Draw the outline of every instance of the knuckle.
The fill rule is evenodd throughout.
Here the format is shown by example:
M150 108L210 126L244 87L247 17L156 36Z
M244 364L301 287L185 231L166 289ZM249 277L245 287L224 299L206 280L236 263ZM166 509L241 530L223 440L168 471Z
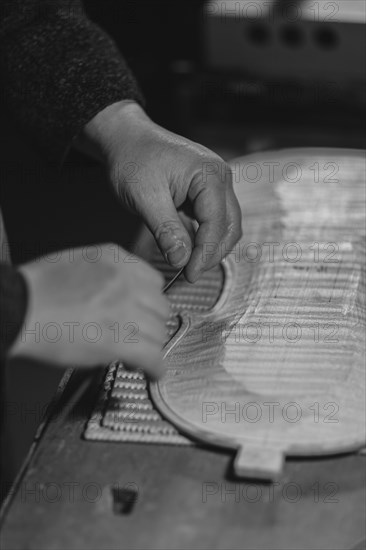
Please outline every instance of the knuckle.
M232 185L233 176L231 166L224 160L220 157L217 157L214 161L216 168L216 173L211 181L215 185L220 189L224 189Z
M223 174L222 181L222 182L226 188L232 185L233 176L231 167L227 162L223 161L222 160L221 169L221 173Z

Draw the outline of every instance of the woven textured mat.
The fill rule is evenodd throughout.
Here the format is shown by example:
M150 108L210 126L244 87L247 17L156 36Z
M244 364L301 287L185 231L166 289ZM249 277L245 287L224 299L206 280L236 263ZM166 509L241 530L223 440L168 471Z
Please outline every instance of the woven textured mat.
M190 440L183 436L168 422L162 418L150 399L147 382L143 373L126 370L121 362L117 361L107 367L93 414L87 424L84 437L89 440L99 440L186 445L193 444ZM219 267L204 274L194 286L188 284L182 275L167 292L171 305L171 314L167 324L168 341L175 334L180 325L178 314L181 310L200 312L206 311L212 308L219 298L223 284L223 270ZM156 249L153 253L152 264L164 274L166 281L170 281L176 271L169 267Z

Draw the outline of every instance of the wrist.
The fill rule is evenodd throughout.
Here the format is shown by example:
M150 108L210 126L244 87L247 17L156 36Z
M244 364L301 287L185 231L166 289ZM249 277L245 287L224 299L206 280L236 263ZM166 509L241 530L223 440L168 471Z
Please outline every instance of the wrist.
M107 162L117 146L121 149L125 140L130 139L134 131L139 125L139 121L145 121L150 120L139 104L132 100L123 100L108 106L92 118L84 127L74 140L75 147L93 158L102 162Z

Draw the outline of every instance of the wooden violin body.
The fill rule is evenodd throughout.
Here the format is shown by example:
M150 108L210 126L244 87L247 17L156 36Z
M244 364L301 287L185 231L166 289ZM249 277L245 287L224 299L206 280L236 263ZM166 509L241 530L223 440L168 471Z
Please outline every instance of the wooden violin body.
M243 237L233 251L223 260L224 284L220 299L209 312L196 314L181 311L181 327L166 347L164 377L150 387L153 399L160 412L183 433L202 442L238 450L234 464L235 473L240 476L273 479L280 474L285 456L332 454L357 450L365 445L365 161L363 153L340 150L304 149L254 155L232 162L234 186L243 214ZM213 250L211 242L206 253Z

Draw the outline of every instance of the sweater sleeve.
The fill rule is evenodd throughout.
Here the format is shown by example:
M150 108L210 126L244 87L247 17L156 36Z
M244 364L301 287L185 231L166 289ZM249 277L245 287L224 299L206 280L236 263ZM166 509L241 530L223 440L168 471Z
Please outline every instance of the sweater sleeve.
M2 103L11 112L11 116L23 132L42 148L47 159L59 162L64 158L74 136L99 112L110 104L126 99L131 99L143 104L143 99L134 78L111 38L95 24L88 19L79 0L0 0L1 13L0 30L0 72Z
M22 274L12 267L0 261L0 314L1 318L0 327L0 358L3 358L8 350L14 342L23 325L26 313L28 300L26 283Z

